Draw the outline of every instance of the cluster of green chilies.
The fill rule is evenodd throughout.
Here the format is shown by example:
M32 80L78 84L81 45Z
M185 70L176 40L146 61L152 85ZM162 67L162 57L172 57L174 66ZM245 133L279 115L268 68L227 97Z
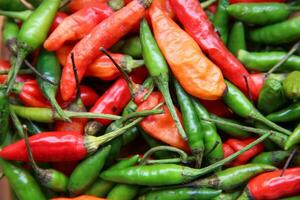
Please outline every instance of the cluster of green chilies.
M300 124L300 20L299 16L300 2L284 0L159 0L30 0L26 1L12 0L1 0L0 5L0 14L6 17L3 25L2 40L10 54L8 60L0 59L0 178L6 177L12 190L12 197L17 200L64 200L68 199L81 200L191 200L195 199L230 200L255 200L300 199Z

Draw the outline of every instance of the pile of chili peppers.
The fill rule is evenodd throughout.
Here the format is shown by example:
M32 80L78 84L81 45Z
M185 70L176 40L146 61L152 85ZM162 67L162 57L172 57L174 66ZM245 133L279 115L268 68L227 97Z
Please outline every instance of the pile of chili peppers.
M11 188L12 200L64 200L68 199L81 200L203 200L275 200L279 199L292 200L300 199L300 13L300 1L276 0L155 0L32 0L26 1L12 0L0 0L0 15L5 16L1 40L11 56L0 61L0 177L7 180Z

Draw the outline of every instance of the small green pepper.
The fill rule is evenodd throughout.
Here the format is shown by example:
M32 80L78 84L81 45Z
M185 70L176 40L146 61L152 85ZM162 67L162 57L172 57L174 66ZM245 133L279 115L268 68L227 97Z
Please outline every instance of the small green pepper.
M279 167L283 165L287 158L290 154L290 152L286 151L273 151L269 152L264 152L258 155L251 160L251 163L263 164L270 165L274 166Z
M142 50L140 38L138 36L134 36L125 40L120 49L119 52L129 55L135 58L142 58Z
M108 193L107 198L109 200L121 200L119 199L126 200L130 200L134 199L137 194L138 194L139 186L133 185L122 184L118 184Z
M300 71L296 71L292 72L287 76L285 80L283 80L283 88L285 93L288 98L295 100L299 100L300 98Z
M235 200L240 196L241 192L242 191L235 191L237 192L227 193L222 193L218 196L212 199L215 200Z
M295 103L279 111L272 113L267 116L267 120L268 119L274 122L286 122L298 120L300 119L300 103Z
M231 30L228 41L228 48L231 52L232 53L236 56L238 55L239 50L246 50L247 47L246 46L245 33L244 26L242 22L235 22Z
M227 10L226 10L229 5L229 1L227 0L220 0L218 4L217 11L214 17L214 18L213 22L214 26L219 33L221 37L221 38L225 44L227 43L228 35L228 29L229 19L228 15Z
M3 32L3 40L5 44L9 49L10 51L15 52L17 48L16 40L19 30L19 28L17 24L12 20L8 18L5 22Z
M287 150L294 146L295 145L300 143L300 124L298 124L298 125L293 132L292 135L289 136L285 144L285 145L284 149Z

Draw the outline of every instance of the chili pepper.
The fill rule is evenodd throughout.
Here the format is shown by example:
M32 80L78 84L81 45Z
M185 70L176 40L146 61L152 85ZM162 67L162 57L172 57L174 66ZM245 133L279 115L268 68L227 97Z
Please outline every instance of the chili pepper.
M17 40L16 40L19 30L19 28L17 24L12 20L8 18L7 18L4 25L2 33L3 34L2 39L3 37L3 42L8 48L11 52L15 52L17 48Z
M138 200L194 200L199 199L197 200L211 199L217 196L221 193L221 190L215 190L207 188L180 188L176 189L172 189L153 191L148 193L144 195L139 197Z
M215 200L235 200L240 196L241 192L242 191L234 191L236 192L228 193L222 193L218 196L212 199Z
M107 18L114 13L114 8L110 7L107 3L93 3L93 5L85 7L74 13L66 18L50 35L44 43L44 48L50 51L54 51L59 49L65 42L69 41L78 40L89 34L90 31L98 24L102 21Z
M9 101L8 97L5 93L5 88L4 88L0 86L0 125L1 123L0 130L0 143L1 145L4 141L6 137L9 133L9 117L10 119Z
M0 8L4 10L10 10L19 11L27 9L26 7L21 1L17 0L4 0L0 2Z
M4 173L8 180L10 184L10 185L18 198L19 199L29 200L33 198L36 199L46 200L46 199L37 183L34 179L26 170L16 166L2 159L0 159L0 164Z
M0 15L12 18L21 20L22 21L26 21L32 13L33 12L32 10L16 11L8 11L0 10Z
M264 172L273 171L277 169L277 168L270 165L260 164L245 164L247 165L242 165L234 167L229 168L222 171L217 172L210 176L206 178L197 180L193 182L186 184L186 186L193 187L206 187L228 191L229 191L236 188L245 183L253 177Z
M71 175L70 178L68 185L68 190L72 195L76 195L80 194L94 182L99 174L103 166L110 151L110 146L107 146L99 150L93 155L89 157L85 160L80 163L75 169Z
M68 56L72 50L74 46L73 44L65 44L59 48L55 53L56 53L56 56L59 61L59 62L63 67L65 64Z
M153 7L157 7L164 11L166 11L166 12L170 18L175 19L175 13L174 13L170 4L170 1L168 0L154 0L153 3Z
M238 53L238 59L248 68L246 69L264 72L269 70L283 58L286 54L286 52L273 51L271 52L249 52L244 50L240 50ZM287 59L287 61L283 63L279 70L280 71L300 70L300 57L298 56L292 56Z
M127 54L135 58L142 58L142 48L140 38L138 36L134 36L125 40L123 45L122 46L119 51L122 53Z
M167 63L159 49L151 32L150 28L144 19L141 23L140 30L141 44L142 42L143 57L145 61L146 66L151 76L162 94L164 98L168 108L179 132L183 139L186 139L186 134L181 124L178 116L176 113L174 104L173 104L169 89L169 72ZM196 139L191 143L195 143ZM199 161L201 163L201 157Z
M68 5L68 7L72 13L73 13L85 7L95 4L100 3L104 3L108 1L106 0L72 0Z
M257 104L258 109L264 113L268 114L273 112L281 108L286 104L287 100L285 95L284 92L283 83L282 85L281 77L270 75L267 79L264 84L259 96Z
M247 132L242 130L235 127L222 124L219 124L217 123L215 124L218 130L220 130L230 136L236 138L246 138L251 136L252 135ZM232 119L225 118L221 118L215 115L211 114L210 117L211 118L213 119L225 121L237 124L239 124L243 125L243 124L236 120Z
M250 74L251 77L256 86L257 95L258 94L260 94L262 88L266 77L264 73L253 73L255 74Z
M228 40L228 48L231 52L232 53L236 56L238 55L239 50L244 50L248 47L246 47L245 33L244 26L242 22L235 22L231 30Z
M220 100L209 101L207 100L200 100L201 104L208 110L208 112L216 115L222 117L231 117L232 115L232 113L230 109Z
M262 44L272 44L270 45L282 44L291 42L295 41L299 39L300 28L300 18L294 18L276 24L270 25L260 28L253 30L249 33L250 39L254 42ZM284 30L290 30L286 32L284 33L286 34L279 34Z
M298 100L300 98L299 83L298 83L299 81L300 71L294 71L289 74L288 75L283 81L283 88L285 93L287 97L294 100Z
M130 200L134 199L134 198L138 193L138 191L139 187L134 185L118 184L117 185L113 187L111 191L108 193L107 198L110 200L120 200L118 199L126 200Z
M284 149L287 150L291 148L293 146L300 143L300 125L298 124L296 128L294 130L292 134L292 135L289 136L287 141L286 141Z
M226 87L220 69L215 65L206 57L193 39L165 14L158 8L151 7L150 12L150 16L156 41L162 52L169 64L176 78L187 92L192 95L202 99L213 100L219 99L223 94Z
M9 92L14 82L18 72L21 66L23 61L29 53L30 53L40 46L44 41L50 28L52 22L58 9L60 4L60 0L44 0L35 10L30 16L23 24L19 32L17 37L18 45L18 52L17 56L16 61L13 66L13 68L8 75L8 81L7 79L8 84L7 93Z
M292 168L286 169L283 175L281 177L282 170L277 170L272 172L264 173L255 177L249 181L243 195L245 196L245 199L250 199L250 197L259 200L266 199L264 200L273 199L278 199L282 197L292 196L293 195L297 195L300 189L300 168L298 167L296 168Z
M227 162L232 160L240 154L254 146L266 138L271 134L267 133L259 138L257 141L252 143L242 150L239 151L230 156L207 167L199 169L195 169L188 167L183 166L174 164L158 164L143 166L138 166L130 167L125 169L113 170L109 170L102 172L101 177L106 180L122 183L141 185L156 186L178 184L190 181L197 178L218 168Z
M300 198L300 196L295 196L293 197L283 198L279 200L296 200Z
M106 19L99 24L87 35L78 43L75 46L72 51L73 55L74 54L79 80L81 80L89 64L96 58L102 54L99 50L100 47L107 48L111 47L115 43L123 36L130 31L131 27L138 21L140 20L145 13L145 9L151 4L151 0L143 0L142 2L135 0L123 8L110 17ZM67 60L66 64L63 70L61 81L61 92L63 100L69 100L75 92L76 87L74 73L72 67L71 57L69 56Z
M230 82L226 81L227 87L228 89L226 93L223 97L223 101L227 104L228 108L229 106L233 112L241 117L253 119L262 123L268 126L273 129L288 135L292 134L289 130L285 129L270 121L266 118L258 111L256 109L253 105L241 91L232 84Z
M80 96L82 101L84 105L84 106L88 107L93 106L99 97L96 91L94 90L90 87L85 85L81 85L80 88Z
M231 5L232 4L237 3L256 3L271 2L285 2L285 0L230 0Z
M58 11L56 14L55 18L54 19L50 28L49 33L52 33L64 20L64 18L65 20L68 16L69 15L64 12L62 12Z
M201 123L199 123L199 118L197 114L197 112L191 98L184 90L180 85L177 80L174 80L174 85L177 97L178 103L179 103L183 118L183 122L188 138L188 143L191 150L193 154L196 158L196 168L200 168L202 161L205 148L205 135L202 131Z
M98 137L90 136L81 136L78 132L68 131L46 132L31 136L29 139L34 158L38 162L50 162L73 161L80 160L97 150L99 146L110 141L115 138L122 134L133 126L140 122L143 118L139 116L145 116L151 114L157 114L162 112L159 110L152 110L138 113L132 113L131 117L138 117L138 118L121 128L117 130L104 135ZM26 154L24 140L20 140L13 144L9 145L4 148L0 149L0 157L12 160L27 161L28 157ZM86 116L80 116L81 118ZM127 119L129 118L127 115Z
M50 200L107 200L103 198L98 198L93 196L87 195L83 195L73 198L53 198Z
M268 24L272 24L283 21L287 19L291 11L295 9L295 8L288 6L288 4L280 3L238 3L240 4L236 4L228 6L227 11L229 15L241 21L251 24L264 25Z
M61 72L61 68L56 57L54 53L48 52L44 50L43 49L40 53L37 63L37 70L44 76L56 83L58 83L60 79ZM66 115L56 100L56 95L58 87L59 86L53 85L45 81L40 78L37 79L37 80L40 87L44 95L49 101L54 109L60 115L64 121L69 121L70 123L70 120Z
M119 76L120 74L119 70L118 70L106 55L103 55L96 59L93 63L89 65L86 72L85 71L85 76L90 76L99 78L103 80L112 80ZM143 60L135 60L130 56L122 54L110 54L117 63L128 73L132 72L135 68L140 67L145 64Z
M265 164L274 166L279 167L283 165L287 158L290 154L290 152L286 151L273 151L269 152L263 152L260 154L254 157L251 161L251 163Z
M300 118L300 103L295 103L279 111L272 113L267 116L267 120L268 119L274 122L287 122L297 120Z
M215 31L213 26L206 15L200 4L197 0L170 0L173 9L180 22L182 23L186 31L191 35L201 48L204 52L221 70L225 77L229 80L239 88L245 93L249 91L244 77L246 77L250 91L255 100L258 96L258 94L256 94L255 85L252 80L247 71L237 59L231 54ZM187 80L188 82L191 80Z
M229 6L229 0L222 0L218 2L217 12L216 12L213 23L214 25L214 26L220 35L221 38L225 44L227 43L228 35L228 23L229 19L227 11L227 7Z

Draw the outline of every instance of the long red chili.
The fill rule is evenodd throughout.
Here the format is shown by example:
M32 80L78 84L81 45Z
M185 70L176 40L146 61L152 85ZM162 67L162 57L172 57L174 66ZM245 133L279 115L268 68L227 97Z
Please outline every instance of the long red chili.
M133 25L137 23L145 14L145 9L151 4L151 0L134 0L118 11L110 17L104 20L98 25L75 46L72 51L74 55L79 80L81 80L89 64L96 58L103 53L98 49L101 47L108 49L122 37L128 33L132 29ZM63 67L63 71L60 84L62 97L65 101L69 100L76 91L76 83L72 65L71 55L69 55L64 68Z
M255 85L252 80L248 72L244 67L226 47L215 30L209 19L202 8L198 0L170 0L173 9L176 15L179 20L183 25L186 31L192 36L202 49L209 57L222 71L225 77L233 83L245 93L248 94L248 88L245 79L246 78L251 92L255 100L259 96L256 92Z
M104 3L108 1L106 0L72 0L68 5L68 7L72 13L73 13L87 6L91 5L95 3Z

